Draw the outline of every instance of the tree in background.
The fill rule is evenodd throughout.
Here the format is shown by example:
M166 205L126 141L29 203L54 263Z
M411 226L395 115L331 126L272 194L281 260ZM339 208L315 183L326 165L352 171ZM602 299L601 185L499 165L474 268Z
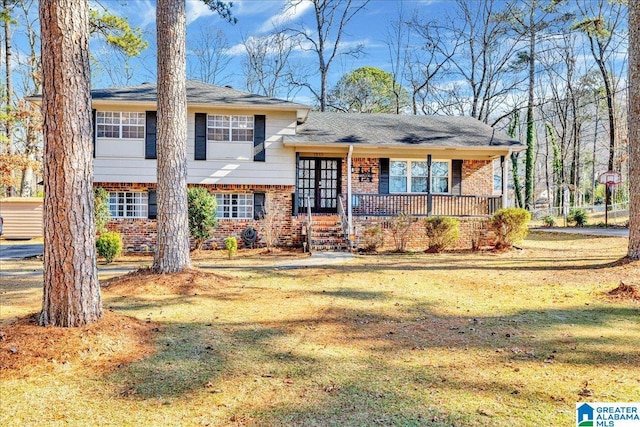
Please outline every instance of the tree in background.
M7 146L6 151L11 157L11 164L16 167L10 170L11 185L16 188L15 194L25 197L32 196L40 173L41 143L40 133L42 120L39 109L28 102L16 98L16 92L28 95L42 93L42 73L40 55L40 39L38 18L33 12L38 3L34 0L3 0L5 6L0 15L5 24L5 60L10 65L5 70L5 91L3 99L4 108L0 120L5 124L3 136L0 137ZM89 11L89 24L91 37L101 39L118 54L128 58L139 54L147 45L139 28L131 28L126 19L114 15L100 5L95 3L96 10ZM25 35L27 51L18 51L16 56L12 54L10 25L18 25L20 30ZM131 71L119 65L117 74ZM93 67L97 67L98 61L92 56ZM113 55L102 55L103 59Z
M226 52L229 48L229 43L222 30L216 29L213 25L209 25L200 29L200 36L194 47L191 50L196 62L194 66L190 67L189 73L189 77L209 84L218 85L222 85L228 76L223 74L229 65L231 58Z
M331 110L346 112L369 113L397 113L397 104L400 109L408 105L408 95L405 89L397 89L398 95L396 97L396 84L392 74L378 68L366 66L352 71L342 77L328 95L327 107Z
M629 138L630 170L629 174L630 182L630 208L629 213L630 217L629 226L630 230L628 252L628 258L635 260L640 260L640 3L631 0L629 4L629 93L629 113L628 117L629 131Z
M263 37L245 37L242 42L246 52L242 65L245 77L246 89L251 92L270 97L278 97L291 98L300 88L291 82L305 80L307 76L306 69L302 64L294 64L291 60L291 56L297 44L296 39L285 31L276 30Z
M96 263L93 187L91 108L89 52L89 10L87 0L41 0L39 7L42 43L44 142L44 181L45 187L44 210L44 291L42 309L38 321L43 326L75 327L96 321L102 316L102 308Z
M316 27L312 30L305 28L290 28L286 31L298 38L302 50L314 52L317 57L320 85L319 89L307 81L291 82L294 84L308 88L317 99L320 111L325 111L327 107L328 84L327 79L331 66L337 56L350 56L357 57L362 54L363 46L356 46L342 49L342 38L346 28L355 15L366 7L370 0L360 0L355 6L353 0L310 0L313 6ZM287 11L297 8L306 0L288 0Z
M615 97L616 92L611 73L611 64L614 60L619 48L619 44L623 42L624 38L620 38L618 34L621 30L621 25L625 22L627 7L626 2L605 0L575 0L583 19L571 28L584 32L588 39L591 54L601 74L606 96L609 128L609 147L608 170L612 171L616 170L615 162L616 142L617 137ZM608 188L606 195L606 204L609 205L611 200L611 192Z

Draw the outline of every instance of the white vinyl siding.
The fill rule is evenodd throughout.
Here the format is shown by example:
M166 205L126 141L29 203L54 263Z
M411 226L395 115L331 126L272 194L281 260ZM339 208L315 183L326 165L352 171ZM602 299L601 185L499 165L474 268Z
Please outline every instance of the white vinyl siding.
M206 112L211 115L216 114L229 116L234 114L232 110L206 111L199 107L189 109L187 131L188 184L277 185L294 185L296 165L295 148L283 146L283 139L296 133L296 112L267 112L265 145L267 153L265 162L253 162L253 142L207 142L207 161L194 161L195 112ZM145 140L97 139L96 144L95 173L94 178L95 182L112 183L156 183L157 162L155 159L145 159ZM256 110L256 115L265 112Z
M148 218L148 192L109 192L109 208L113 218Z
M390 160L390 193L427 193L428 165L427 161L405 160ZM433 161L431 168L432 175L431 188L433 193L448 193L450 186L450 165L449 161Z
M207 141L216 142L253 142L254 120L254 116L239 116L217 115L207 115Z
M139 112L112 112L96 111L96 138L134 139L144 139L145 135L145 113Z
M217 219L253 219L253 205L254 203L253 194L216 194L217 208Z

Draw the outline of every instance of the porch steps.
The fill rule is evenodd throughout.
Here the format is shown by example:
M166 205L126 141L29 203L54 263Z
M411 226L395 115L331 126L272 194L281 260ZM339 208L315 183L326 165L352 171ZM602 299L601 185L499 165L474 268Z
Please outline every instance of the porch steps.
M312 236L311 243L311 251L331 251L342 252L350 250L348 244L344 237L341 224L340 219L337 215L314 215L313 218Z

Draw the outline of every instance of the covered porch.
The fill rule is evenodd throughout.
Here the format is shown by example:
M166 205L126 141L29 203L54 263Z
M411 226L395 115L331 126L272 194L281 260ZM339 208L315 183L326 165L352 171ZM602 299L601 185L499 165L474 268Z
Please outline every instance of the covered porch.
M502 195L494 196L434 194L370 194L352 193L351 215L356 217L369 216L383 217L388 216L394 216L401 213L411 216L425 217L430 216L455 216L459 217L474 216L490 216L503 206ZM347 196L340 194L340 202L341 206L348 206Z

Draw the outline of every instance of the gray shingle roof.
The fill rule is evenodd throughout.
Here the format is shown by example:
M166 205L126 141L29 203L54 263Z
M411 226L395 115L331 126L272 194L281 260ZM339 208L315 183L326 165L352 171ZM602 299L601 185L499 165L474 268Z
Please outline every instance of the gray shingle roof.
M295 136L287 137L287 141L295 143L336 143L390 146L425 145L436 147L470 148L475 147L511 147L518 149L524 147L519 142L510 138L505 134L471 117L398 115L386 114L331 113L311 112L304 124L299 125Z
M275 98L271 98L242 91L227 87L213 85L191 80L186 80L187 104L204 104L230 106L262 106L282 108L288 110L311 109L308 106ZM146 83L136 86L101 89L95 89L91 91L92 99L97 100L140 102L156 102L157 98L156 84Z

